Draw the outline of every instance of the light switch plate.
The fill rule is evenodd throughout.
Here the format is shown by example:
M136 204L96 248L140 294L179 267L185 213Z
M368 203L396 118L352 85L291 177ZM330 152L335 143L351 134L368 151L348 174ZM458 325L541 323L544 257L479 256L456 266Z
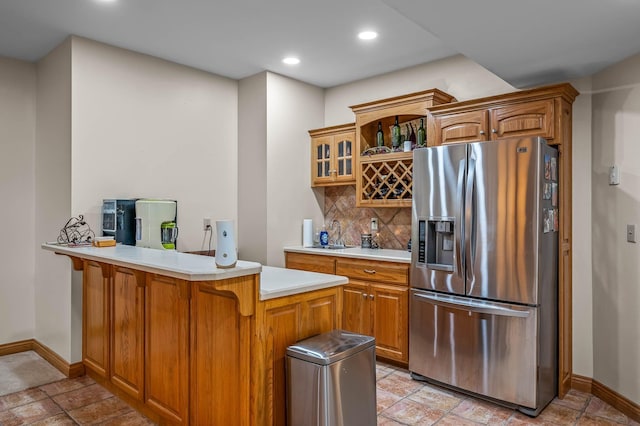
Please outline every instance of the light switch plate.
M637 243L636 242L636 225L634 224L627 224L627 233L626 231L627 237L627 242Z
M609 168L609 185L616 185L620 184L620 173L618 165L614 165Z

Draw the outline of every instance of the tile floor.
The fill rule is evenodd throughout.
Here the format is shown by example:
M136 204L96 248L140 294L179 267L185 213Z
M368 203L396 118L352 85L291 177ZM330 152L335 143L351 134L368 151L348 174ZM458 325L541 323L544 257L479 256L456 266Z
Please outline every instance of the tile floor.
M520 413L453 392L411 380L408 371L379 363L376 370L377 387L378 425L523 425L532 424L555 425L639 425L597 398L587 394L571 391L564 400L555 400L534 420ZM0 426L26 425L152 425L153 423L89 378L85 376L74 379L65 379L0 397Z

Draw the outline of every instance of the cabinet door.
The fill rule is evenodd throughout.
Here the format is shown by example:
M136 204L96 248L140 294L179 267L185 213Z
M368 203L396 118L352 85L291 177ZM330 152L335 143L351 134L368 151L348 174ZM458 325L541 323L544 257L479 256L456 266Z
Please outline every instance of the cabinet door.
M83 362L85 366L99 376L106 379L109 373L109 335L110 331L109 298L110 266L103 264L85 260L83 278Z
M553 99L534 101L498 107L491 110L491 138L495 139L507 137L541 136L549 140L554 139L553 114Z
M348 132L343 134L335 135L333 138L335 157L335 168L336 172L335 177L335 181L351 181L355 182L353 150L355 146L355 132Z
M370 293L373 297L371 300L371 306L373 321L373 334L376 339L376 354L382 357L408 363L408 287L393 286L378 284L370 284Z
M184 281L148 273L145 291L146 353L145 362L146 404L162 416L177 424L188 424L189 366L189 300L188 283Z
M110 378L113 384L136 399L142 400L144 395L144 282L145 276L144 272L130 270L116 266L113 269L113 283L111 295L112 306L111 313L112 317Z
M303 307L303 314L301 326L301 332L298 338L303 339L315 335L331 331L339 328L339 320L340 316L339 311L338 291L326 296L313 298L304 302Z
M370 295L368 291L369 286L365 283L351 280L349 284L343 286L343 308L342 329L361 334L372 335L371 320L371 313L369 305L369 299Z
M459 143L490 140L487 133L488 121L488 110L477 110L467 112L455 113L439 116L434 116L433 122L434 130L433 134L435 139L433 142L429 142L429 145L440 145L450 143Z
M333 164L334 161L333 156L333 136L320 136L312 138L312 145L311 150L312 160L311 168L312 186L323 184L330 183L335 179Z

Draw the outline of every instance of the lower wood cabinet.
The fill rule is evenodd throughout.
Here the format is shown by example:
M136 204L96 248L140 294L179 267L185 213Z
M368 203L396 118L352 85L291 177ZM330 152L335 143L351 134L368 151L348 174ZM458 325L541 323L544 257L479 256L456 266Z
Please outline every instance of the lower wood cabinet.
M376 355L383 358L403 364L408 364L408 288L409 264L403 263L311 254L287 252L285 257L288 268L330 273L349 277L349 284L342 286L342 322L340 328L362 334L374 336L376 340Z
M258 401L254 415L254 425L286 425L285 359L287 347L302 339L318 334L340 328L342 307L341 287L332 288L273 299L258 303L256 315L256 341L254 345L256 351L253 374L254 391Z
M381 357L403 363L408 363L408 287L404 287L351 280L349 284L343 287L343 302L344 306L343 321L343 329L362 334L374 336L376 340L376 354Z
M106 379L109 374L109 352L110 318L109 306L110 302L109 293L110 274L111 272L110 265L85 260L83 268L83 337L82 341L83 363L86 369L99 377Z
M218 282L192 282L191 315L191 383L190 387L191 407L191 425L252 425L250 412L251 348L251 328L252 317L244 315L238 308L238 303L232 294L217 286ZM254 275L225 280L224 286L250 289L249 294L254 297Z
M112 329L110 335L110 379L113 384L132 397L141 402L144 398L144 331L145 309L145 273L115 266L112 268L113 284L110 292L111 304L111 319Z
M169 277L152 274L146 274L145 297L145 325L144 329L145 343L144 359L145 363L145 404L164 418L176 424L187 424L189 412L189 335L190 303L189 282Z

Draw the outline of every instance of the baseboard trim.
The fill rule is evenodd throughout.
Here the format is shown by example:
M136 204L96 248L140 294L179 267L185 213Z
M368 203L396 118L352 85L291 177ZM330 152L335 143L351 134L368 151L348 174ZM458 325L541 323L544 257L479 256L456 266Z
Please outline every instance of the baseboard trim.
M4 344L0 344L0 356L9 355L22 352L28 351L33 349L33 345L34 339L30 339L26 340Z
M85 368L82 362L70 364L56 353L45 345L34 339L30 339L21 341L0 345L0 356L23 352L33 350L39 355L67 377L72 378L81 376L85 374Z
M573 389L583 392L589 393L597 397L637 422L640 422L640 405L639 405L594 379L588 377L576 375L572 375L571 385Z

